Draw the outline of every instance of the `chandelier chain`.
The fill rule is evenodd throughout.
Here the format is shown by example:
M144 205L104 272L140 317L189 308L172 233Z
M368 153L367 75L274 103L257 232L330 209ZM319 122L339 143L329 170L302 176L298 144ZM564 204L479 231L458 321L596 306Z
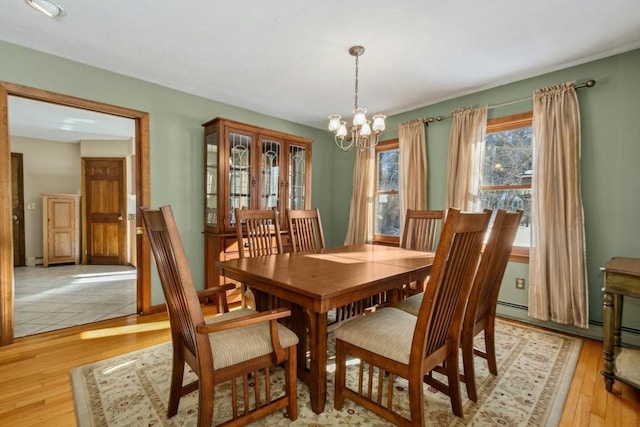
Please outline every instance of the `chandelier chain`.
M356 55L355 66L355 107L357 110L358 106L358 86L359 80L358 82L359 64L359 55Z

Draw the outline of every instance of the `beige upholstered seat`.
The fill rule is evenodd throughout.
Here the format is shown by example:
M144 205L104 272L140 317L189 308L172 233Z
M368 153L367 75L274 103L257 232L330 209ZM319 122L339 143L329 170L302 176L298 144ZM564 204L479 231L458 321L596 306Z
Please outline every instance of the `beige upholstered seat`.
M346 397L350 399L397 425L425 425L424 413L423 380L435 367L444 364L447 368L447 385L430 377L429 383L450 397L454 414L462 417L462 405L459 387L458 350L464 310L478 262L483 239L491 212L477 213L462 213L456 209L450 208L443 227L430 278L417 317L393 307L382 308L368 315L354 319L339 326L336 331L336 366L334 407L340 410ZM393 392L395 375L408 379L409 385L410 418L406 419L394 411ZM346 386L346 368L348 355L360 360L361 367L358 387L351 389ZM376 384L372 383L374 366L379 369Z
M223 313L205 322L198 295L195 289L188 264L171 209L166 205L158 210L142 209L142 217L156 262L169 313L173 350L172 375L167 414L170 418L176 415L181 397L193 391L198 391L198 425L210 427L212 423L215 386L231 381L232 414L221 414L225 419L223 424L242 425L268 414L286 407L289 418L294 421L297 417L296 364L298 336L277 321L290 316L290 310L277 309L261 313L247 309ZM272 394L270 380L270 369L280 364L284 365L285 375L284 393L275 398ZM206 290L208 295L218 293L219 307L228 307L225 291L234 285L227 285ZM198 377L193 383L182 385L186 362ZM256 404L252 396L265 396ZM237 384L239 378L241 383L240 391Z

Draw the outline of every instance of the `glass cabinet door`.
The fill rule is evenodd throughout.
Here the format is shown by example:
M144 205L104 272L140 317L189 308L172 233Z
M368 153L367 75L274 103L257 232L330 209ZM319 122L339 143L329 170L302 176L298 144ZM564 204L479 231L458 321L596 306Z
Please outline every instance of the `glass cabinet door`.
M241 133L229 132L229 142L229 205L228 209L229 227L235 227L235 208L252 208L251 201L252 193L251 189L252 185L255 181L251 171L251 163L252 137Z
M206 197L205 220L207 226L216 228L218 224L217 212L218 206L218 187L217 183L218 171L218 159L219 141L217 131L206 135L206 181L205 185Z
M281 183L280 170L281 161L282 142L271 138L262 138L260 148L261 152L260 169L260 194L259 209L270 209L275 208L281 212L280 194L281 190L280 183Z
M305 200L306 196L305 192L307 173L306 166L307 152L307 148L300 145L290 144L289 148L288 183L288 208L293 209L305 209Z

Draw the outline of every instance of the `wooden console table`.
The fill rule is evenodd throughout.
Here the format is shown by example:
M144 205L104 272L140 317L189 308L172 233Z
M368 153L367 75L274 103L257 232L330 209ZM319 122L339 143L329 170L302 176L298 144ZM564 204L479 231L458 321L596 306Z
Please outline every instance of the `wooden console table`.
M640 298L640 258L634 258L614 257L605 264L601 269L604 273L603 335L604 357L604 369L602 373L607 391L611 392L614 381L617 380L640 389L640 350L621 347L621 321L624 296Z

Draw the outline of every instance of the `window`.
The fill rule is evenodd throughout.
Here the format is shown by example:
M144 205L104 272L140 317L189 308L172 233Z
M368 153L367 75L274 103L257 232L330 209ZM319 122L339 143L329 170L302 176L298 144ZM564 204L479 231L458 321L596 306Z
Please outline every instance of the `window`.
M399 143L397 139L380 142L375 148L375 176L374 203L373 240L378 243L399 244L400 222L399 197Z
M511 260L516 261L527 262L531 240L531 187L533 152L532 133L532 112L488 120L482 171L481 203L483 208L488 208L493 210L500 209L511 211L518 209L524 210L519 230L514 243Z

